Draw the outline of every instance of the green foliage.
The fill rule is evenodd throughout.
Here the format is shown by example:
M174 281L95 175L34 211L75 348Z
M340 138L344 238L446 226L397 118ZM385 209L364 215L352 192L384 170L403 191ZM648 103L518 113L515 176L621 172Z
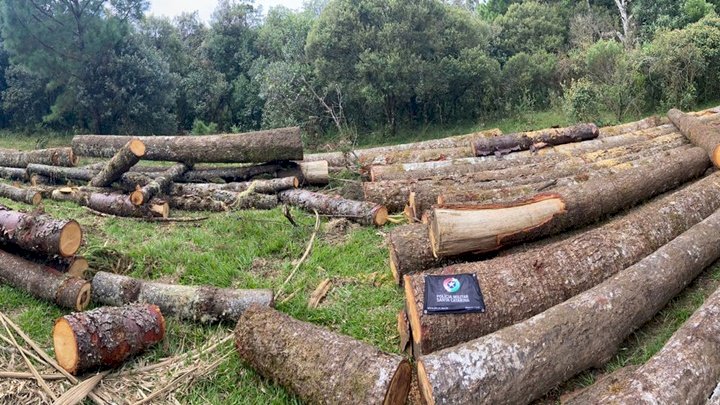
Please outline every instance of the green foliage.
M211 123L207 124L201 120L196 119L193 124L191 135L210 135L218 133L218 125L215 123Z
M523 105L524 108L542 105L546 104L549 100L551 93L559 87L555 78L557 59L554 55L542 51L531 55L521 52L511 57L503 67L502 76L502 83L505 102L512 106L518 106Z
M558 6L540 2L533 0L512 4L504 15L498 17L495 21L501 32L497 40L498 54L509 57L521 52L532 53L542 51L554 54L564 47L568 30L568 22L563 18L563 14Z
M572 83L570 87L565 91L563 104L566 114L573 120L581 122L593 122L599 118L601 109L600 100L601 95L600 91L596 85L587 79L581 79Z

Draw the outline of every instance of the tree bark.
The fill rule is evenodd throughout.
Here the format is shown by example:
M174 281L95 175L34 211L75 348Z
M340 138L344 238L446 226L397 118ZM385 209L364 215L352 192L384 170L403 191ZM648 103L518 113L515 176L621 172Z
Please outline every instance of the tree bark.
M253 304L272 307L274 303L273 290L265 289L244 290L204 286L187 286L157 283L99 271L92 280L92 297L94 301L104 305L119 306L135 303L150 304L157 305L166 316L171 315L176 316L181 319L204 323L225 322L236 322L245 310Z
M649 320L698 275L720 257L720 214L716 213L660 248L649 256L592 289L557 305L532 318L489 335L421 358L418 363L421 391L428 403L527 404L586 368L600 366L611 359L619 346L634 330ZM688 336L702 337L712 349L703 353L712 357L683 357L664 364L658 371L667 401L660 397L654 402L651 395L654 390L649 385L635 401L580 401L576 403L658 403L666 404L703 402L691 400L695 390L704 392L705 400L717 382L716 378L709 382L710 377L720 374L718 330L707 335L695 328ZM713 316L714 329L718 327L718 307L716 297L710 304L714 307L706 316ZM682 344L689 354L699 341L684 340ZM652 359L646 370L654 367ZM695 371L682 373L682 369Z
M672 337L662 349L646 363L627 375L622 380L603 388L592 386L581 395L570 400L568 404L605 403L661 403L668 404L691 403L703 404L711 397L720 379L720 290L717 290ZM676 268L698 270L695 263L681 267L674 264ZM685 246L685 253L690 249L698 249L692 240L693 244ZM720 229L707 226L716 233ZM687 280L682 280L681 286L687 285ZM671 291L679 291L674 284ZM708 249L706 240L702 248ZM651 272L656 269L645 269ZM715 241L720 242L716 236Z
M253 192L249 193L244 192L235 195L234 200L230 205L232 209L243 210L270 210L276 208L279 204L278 196L276 195L261 194ZM217 196L217 193L213 194Z
M29 182L29 176L26 170L21 168L0 167L0 178L7 179L7 180L25 182Z
M90 186L95 187L107 187L117 180L132 167L138 163L145 154L146 148L144 144L138 140L130 140L121 148L117 152L99 173L90 180Z
M696 147L667 158L659 165L647 165L627 170L604 177L591 179L578 186L555 190L551 193L540 194L521 202L483 206L452 206L432 209L429 230L433 254L437 257L449 257L467 253L484 253L554 235L569 229L587 225L677 187L702 175L711 165L704 150Z
M72 148L55 148L29 151L20 151L5 149L0 149L0 166L6 167L25 168L31 163L58 166L74 167L77 163L78 159L73 153Z
M170 208L185 211L199 211L220 212L224 212L228 211L228 207L224 202L198 196L172 196L167 199Z
M178 163L165 171L159 176L140 188L134 191L130 195L130 200L135 206L140 206L150 201L157 196L167 194L174 182L190 169L190 167L183 163Z
M303 209L310 212L317 210L319 214L346 218L352 221L365 225L383 226L387 222L388 216L387 209L382 205L339 198L334 198L326 195L305 190L287 190L279 193L278 196L281 202Z
M253 192L264 194L275 194L281 191L299 187L299 179L295 177L283 177L283 178L264 180L257 180L246 182L220 184L208 183L178 183L172 184L168 190L169 194L173 196L202 195L207 195L220 190L235 192L243 192L252 188ZM152 179L146 175L134 173L128 173L122 177L121 183L123 188L127 190L133 190L139 187L144 187L152 183Z
M423 315L424 274L405 276L406 304L415 342L420 353L425 354L477 338L528 318L594 286L621 270L637 262L708 216L720 207L720 174L713 174L687 187L642 206L605 224L582 233L564 238L546 246L542 244L522 252L485 261L451 266L432 272L436 274L476 273L485 298L486 313L445 316Z
M55 323L53 330L53 339L56 357L59 365L69 373L75 375L98 368L112 368L120 366L129 358L143 352L164 338L166 327L164 318L158 307L153 305L133 305L118 308L112 307L103 307L88 312L76 313L59 318Z
M64 274L52 268L32 262L4 251L0 249L0 282L23 291L35 297L55 304L61 307L68 308L78 311L84 310L89 304L91 293L91 285L83 279Z
M24 250L50 256L57 255L64 257L73 256L78 250L82 242L83 233L79 224L73 220L56 220L47 215L29 214L11 210L5 206L0 206L0 242L16 246Z
M139 218L160 217L167 218L169 215L169 205L164 202L151 203L141 206L137 206L133 204L128 196L119 194L91 192L67 187L53 191L51 198L58 201L71 201L79 205L84 206L101 213L122 217L132 217Z
M251 306L241 317L235 330L235 341L240 357L261 375L287 388L309 403L337 404L341 403L399 405L404 404L410 388L412 370L408 362L400 356L383 353L375 347L306 322L301 322L271 308Z
M72 141L72 148L79 156L100 157L107 158L111 157L130 140L137 139L144 143L147 148L145 160L176 161L190 164L206 162L211 163L262 163L279 160L303 160L303 147L299 128L295 127L231 135L189 136L162 136L144 137L88 135L84 136L75 136Z
M666 124L667 120L659 116L651 116L638 121L618 125L599 128L599 138L607 138L656 127Z
M714 127L702 122L697 118L684 113L676 109L673 109L668 112L668 116L671 120L680 130L693 144L702 148L708 153L713 163L716 167L720 167L720 128Z
M52 179L52 183L60 183L70 181L89 181L95 177L99 172L99 170L92 167L84 166L86 167L73 168L53 166L34 164L27 165L26 171L29 176L40 175Z
M552 146L570 143L575 143L590 140L597 138L599 134L599 130L597 126L593 124L580 124L572 127L565 128L551 129L529 132L514 133L493 138L480 139L473 142L474 154L476 156L501 155L524 150L538 150L548 146Z
M7 184L0 183L0 196L17 202L20 202L31 205L38 205L42 200L42 195L36 191L30 189L26 189L12 186Z

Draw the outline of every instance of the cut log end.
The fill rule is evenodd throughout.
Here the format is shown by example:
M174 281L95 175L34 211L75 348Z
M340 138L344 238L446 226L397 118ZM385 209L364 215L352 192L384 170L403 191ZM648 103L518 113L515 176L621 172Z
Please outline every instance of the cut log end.
M375 211L373 215L373 223L377 226L383 226L387 223L389 215L387 208L383 206L379 206Z
M129 148L132 153L136 156L138 157L142 157L145 155L146 151L146 147L144 143L142 141L138 140L133 140L129 142Z
M397 253L395 250L394 246L390 245L389 248L389 258L390 268L394 279L397 285L402 285L402 279L398 271L398 260Z
M152 212L165 219L169 218L170 208L168 202L163 202L165 203L158 203L152 204L151 208L151 212Z
M133 204L137 206L141 206L144 204L145 200L144 196L141 190L137 190L133 191L130 195L130 200Z
M39 192L36 193L35 192L31 199L32 205L37 205L41 203L42 201L42 194Z
M715 167L716 167L720 168L720 145L718 145L713 151L712 156L711 154L711 159Z
M64 257L69 257L74 255L81 246L83 234L80 225L75 221L71 219L63 228L60 235L60 254Z
M293 177L293 188L298 188L300 184L300 182L299 178L295 177Z
M89 269L89 263L86 259L81 257L76 257L73 261L72 265L68 268L67 273L68 275L81 278L84 277L85 272Z
M412 368L407 360L402 360L392 379L383 404L386 405L401 405L405 404L410 390L412 379Z
M75 154L70 148L69 153L70 166L74 167L78 165L80 159L79 156L75 155Z
M420 359L417 364L417 368L418 382L419 383L421 396L427 405L434 405L435 403L433 396L432 387L430 384L427 372L422 359Z
M83 284L80 288L80 292L77 296L76 301L75 310L79 311L83 311L89 306L91 298L91 284L88 282Z
M422 340L421 341L422 332L420 322L420 315L417 307L416 300L410 276L405 275L403 278L406 303L406 309L408 321L409 321L412 333L412 340L417 347L420 347ZM416 355L420 355L422 353L415 353Z
M73 330L68 321L61 317L55 324L52 335L53 337L54 348L57 361L60 366L71 374L75 374L78 369L79 359L77 339Z

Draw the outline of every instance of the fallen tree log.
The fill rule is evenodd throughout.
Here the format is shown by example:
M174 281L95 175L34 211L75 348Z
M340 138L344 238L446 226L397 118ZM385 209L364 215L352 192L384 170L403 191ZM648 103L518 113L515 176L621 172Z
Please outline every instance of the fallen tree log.
M583 393L567 402L569 404L606 403L649 403L668 404L691 403L703 404L711 397L720 379L720 290L716 290L705 302L673 336L662 349L646 363L625 376L622 380L603 388L592 386ZM694 263L680 267L673 262L675 269L682 268L684 272L689 267L696 271L692 275L697 275L698 264ZM670 287L671 291L679 293L678 286L683 287L689 283L686 279ZM716 221L716 227L707 226L714 234L720 230L720 221ZM684 246L686 252L690 249L697 249L694 240L691 244ZM703 250L710 247L703 242ZM718 258L720 253L712 246ZM652 272L657 270L646 268L645 271ZM720 243L720 238L715 237L716 243ZM691 374L693 378L687 378Z
M638 121L617 125L599 128L599 138L607 138L634 132L659 126L664 124L667 122L661 116L654 116L648 117Z
M117 152L98 174L95 175L90 181L90 186L95 187L107 187L117 180L132 167L138 163L145 154L146 148L144 144L138 140L130 140L121 148Z
M248 210L252 209L257 210L270 210L276 208L279 204L278 196L276 195L261 194L253 192L250 193L244 192L235 195L234 200L230 205L231 208L241 210ZM217 196L217 192L212 195Z
M310 212L315 210L322 215L327 215L335 217L342 217L364 225L384 226L389 216L387 210L384 206L377 204L340 198L334 198L326 195L305 190L299 190L298 189L281 191L278 195L281 202L303 209Z
M446 206L431 210L429 233L434 257L449 257L469 253L484 253L554 235L569 229L587 225L677 187L702 175L712 165L704 150L696 147L671 156L664 160L662 165L646 165L599 178L591 179L577 186L555 190L551 193L539 194L527 200L512 203L483 206Z
M67 187L54 190L51 195L52 199L58 201L71 201L79 205L84 206L98 212L121 217L133 217L137 218L160 217L167 218L169 215L169 205L165 202L153 202L139 206L133 204L128 196L119 194L94 192L73 188Z
M91 293L90 283L81 278L70 276L49 267L38 264L0 250L0 282L23 291L35 297L55 304L61 307L68 308L78 311L84 310L89 304Z
M697 118L684 113L676 109L671 109L668 113L668 117L693 144L702 148L708 153L713 163L716 167L720 167L720 128L713 127L702 122Z
M78 256L74 256L64 257L55 255L51 256L40 253L34 253L12 245L3 245L2 250L9 254L14 255L39 265L49 267L61 273L64 273L70 276L75 277L83 278L85 273L89 268L89 263L85 258Z
M314 162L301 162L297 163L297 167L281 170L277 173L277 177L297 177L302 184L308 185L323 186L329 184L329 166L327 161L318 161Z
M113 307L103 307L88 312L76 313L59 318L55 323L52 333L56 359L59 365L69 373L75 375L98 368L112 368L120 366L129 358L143 352L164 338L166 327L163 315L158 307L153 305L134 305L117 308Z
M281 191L299 187L299 179L296 177L285 177L283 178L273 179L221 184L207 183L176 183L171 185L166 191L173 196L202 195L207 195L222 190L236 192L243 192L252 188L253 192L265 194L275 194ZM144 187L154 182L150 177L143 174L135 173L128 173L122 176L121 183L122 188L129 191Z
M273 291L268 289L259 289L245 290L213 287L209 286L190 286L165 284L136 279L125 276L104 272L97 272L92 281L92 297L94 301L104 305L119 306L135 303L150 304L157 305L165 316L173 315L181 319L204 323L221 322L236 322L243 312L252 305L273 306Z
M597 126L593 124L581 124L566 128L549 129L537 131L516 133L490 138L476 140L472 144L475 156L501 155L524 150L538 150L548 146L553 146L563 144L580 142L590 140L597 138L599 134L599 130Z
M28 151L21 151L5 149L0 149L0 166L4 167L25 168L31 163L59 166L65 166L72 167L77 164L78 159L74 154L72 148L54 148Z
M167 199L170 208L185 211L197 211L220 212L224 212L229 210L227 205L223 201L219 201L209 198L205 198L198 196L172 196Z
M99 170L89 166L74 168L53 166L36 164L29 164L26 169L28 176L39 175L51 179L53 184L70 181L91 181L99 172Z
M57 220L45 215L31 214L15 211L0 205L0 243L13 245L25 250L50 256L56 255L67 257L75 255L81 245L83 234L80 226L75 220Z
M281 161L283 162L269 163L265 165L222 168L197 168L184 174L178 181L184 183L207 183L230 182L244 182L249 181L261 176L278 177L297 177L303 184L312 185L327 185L329 182L329 169L327 161L307 162L299 162L301 163Z
M75 136L72 141L72 148L79 156L110 158L130 140L137 139L144 143L147 149L144 159L149 160L172 161L187 163L262 163L279 160L303 160L303 147L299 128L295 127L229 135L187 136L162 136L142 137L83 135Z
M183 163L178 163L165 171L159 176L148 183L137 189L130 194L130 200L134 205L139 206L143 205L159 195L167 194L174 182L190 169L190 166Z
M649 320L698 275L720 257L720 214L715 213L642 260L590 290L559 304L532 318L489 335L421 358L417 363L421 390L429 404L448 403L525 404L541 396L549 390L585 369L599 366L610 360L623 340L637 328ZM709 376L720 374L720 363L711 360L718 357L718 331L706 337L713 348L711 358L701 358L700 373L674 373L679 369L697 364L693 357L677 359L663 373L667 380L661 378L658 382L667 383L665 393L676 397L680 401L652 401L651 391L643 391L637 402L650 403L702 403L684 396L686 388L695 385L708 396L718 380L707 381ZM637 401L578 401L578 403L633 403ZM690 350L695 346L692 340L682 342ZM715 301L713 312L716 318L718 309ZM525 285L532 283L528 274ZM715 329L719 323L714 319Z
M30 179L26 170L21 168L0 167L0 178L7 179L7 180L25 182L29 182L29 178Z
M31 205L38 205L42 200L42 195L36 191L31 189L27 189L16 187L6 184L0 183L0 197L4 197L13 201L20 202Z
M617 272L639 261L720 208L720 174L713 174L676 192L659 198L612 220L605 224L582 233L564 238L548 245L542 244L518 253L480 262L453 265L430 273L435 274L452 274L471 273L477 276L485 298L486 313L445 316L424 315L423 310L424 288L424 274L405 276L406 305L416 347L415 354L425 354L477 338L526 319L595 286Z
M263 376L287 388L309 403L337 403L401 405L405 403L410 389L412 370L408 362L400 356L387 354L368 344L309 323L299 321L271 308L252 306L242 314L235 330L235 343L241 359Z

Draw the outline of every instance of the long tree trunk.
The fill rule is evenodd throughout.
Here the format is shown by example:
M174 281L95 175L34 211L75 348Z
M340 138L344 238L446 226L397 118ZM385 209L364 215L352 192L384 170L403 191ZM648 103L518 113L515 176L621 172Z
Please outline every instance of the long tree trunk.
M387 222L388 216L387 210L384 206L377 204L340 198L334 198L326 195L305 190L287 190L279 193L278 196L281 202L298 207L310 212L317 210L319 214L346 218L364 225L370 225L383 226Z
M64 257L73 256L78 250L82 242L83 233L79 224L73 220L57 220L45 215L29 214L15 211L0 205L0 242L13 245L25 250L50 256L57 255Z
M555 190L551 193L540 194L522 202L484 206L455 206L432 209L430 216L430 235L433 253L436 257L449 257L467 253L483 253L557 234L569 229L587 225L677 187L702 175L712 165L704 150L697 147L667 158L659 165L648 165L623 171L606 177L591 179L578 186Z
M476 156L501 155L517 151L543 149L544 147L585 141L597 138L599 134L599 130L597 126L593 124L581 124L566 128L551 129L529 132L514 133L493 138L480 139L473 142L474 154Z
M62 307L80 311L84 310L90 302L91 290L90 283L80 278L64 274L52 268L32 262L4 251L0 249L0 282L23 291L35 297L55 304Z
M59 318L55 323L53 330L53 341L58 364L69 373L76 375L98 368L112 368L120 366L129 358L143 352L163 339L166 331L165 320L159 308L153 305L134 305L117 308L113 307L103 307L88 312L76 313Z
M28 176L39 175L52 179L52 183L63 183L69 181L90 181L99 173L99 169L92 167L85 166L85 167L72 168L34 164L29 164L26 169Z
M235 330L235 341L241 359L246 362L261 375L287 388L309 403L338 403L400 405L405 403L410 388L412 369L408 362L400 356L387 354L368 344L312 324L296 320L271 308L252 306L240 317Z
M142 187L132 192L130 196L130 201L135 205L140 206L150 201L157 196L167 194L174 182L190 169L190 167L183 163L178 163L165 171L160 175Z
M228 203L230 208L238 210L270 210L276 208L279 204L279 200L277 195L260 194L253 192L250 193L244 192L235 194L234 201ZM212 195L217 196L217 192Z
M645 364L624 376L623 380L606 387L592 386L585 392L569 401L570 404L605 403L656 403L668 404L691 403L703 404L710 398L720 379L720 290L717 290L672 337L663 348ZM697 270L697 263L681 266L673 262L674 268ZM709 246L710 241L704 241L702 248L711 248L720 258L720 254L715 246ZM685 249L697 249L694 239ZM707 226L716 235L720 227ZM683 286L688 283L685 279L678 285ZM670 291L677 291L677 285L673 285ZM715 237L716 243L720 243L719 238Z
M117 180L132 167L138 163L145 154L146 148L144 144L138 140L130 140L116 153L101 171L90 180L90 186L97 187L107 187Z
M172 196L166 199L170 207L169 208L186 211L198 211L221 212L229 211L226 203L209 198L206 198L198 196Z
M164 136L142 137L118 136L99 136L95 135L75 136L72 141L72 149L80 156L99 157L110 158L130 140L137 139L144 143L147 149L144 159L149 160L172 161L188 163L262 163L279 160L303 160L303 150L300 129L296 127L230 135L192 136Z
M200 195L206 195L220 190L236 192L243 192L252 189L252 192L267 194L275 194L281 191L299 187L299 179L295 177L284 177L279 179L257 180L244 182L220 184L208 183L181 183L172 184L168 190L169 194L173 196ZM126 190L134 190L139 187L143 188L148 185L153 181L150 177L143 174L135 173L129 173L122 176L121 185Z
M76 165L78 160L71 148L55 148L29 151L20 151L4 149L0 149L0 166L6 167L25 168L31 163L59 166L63 166L72 167Z
M119 194L93 192L70 188L63 188L52 191L51 199L61 201L72 201L79 205L87 207L95 211L106 214L123 217L132 217L139 218L160 217L167 218L169 215L169 205L165 202L151 203L138 206L133 204L128 196Z
M271 163L255 166L212 168L197 168L184 174L178 181L185 183L208 183L231 182L243 182L252 180L259 176L274 177L298 177L303 184L312 185L327 185L329 182L329 169L327 161L307 162L291 162L283 161L281 162Z
M477 338L530 317L594 286L621 270L637 262L711 214L720 207L720 174L713 174L685 188L640 207L601 226L576 235L569 236L549 245L540 245L526 251L481 262L456 265L437 270L432 274L450 274L471 273L476 274L485 297L486 313L446 316L423 315L424 274L405 276L406 304L415 342L419 352L425 354Z
M38 205L42 200L42 195L38 192L31 189L27 189L16 187L6 184L0 183L0 196L17 202L20 202L31 205Z
M668 112L668 116L671 120L692 143L704 149L709 155L712 161L716 167L720 167L720 128L711 126L702 122L697 118L684 113L676 109L673 109Z
M182 319L205 323L218 322L236 322L245 310L250 306L254 304L266 306L273 306L273 291L266 289L243 290L205 286L187 286L157 283L99 271L92 280L92 296L94 301L103 305L120 306L133 303L156 304L166 316L173 315Z
M303 162L297 163L297 167L281 170L277 173L277 177L297 177L303 185L307 185L324 186L328 184L330 180L329 173L329 166L327 161L318 161L314 162Z
M527 404L586 368L599 366L610 360L623 340L637 328L649 320L698 275L720 257L720 214L716 213L660 248L649 256L599 285L528 320L479 339L423 357L417 362L422 394L429 403ZM699 403L703 401L692 401L694 391L704 391L705 400L717 382L716 377L720 374L718 330L711 329L705 338L710 345L709 357L683 357L664 364L657 381L665 386L665 397L652 402L650 386L639 387L643 393L634 400L577 402L584 403L656 403L660 404ZM718 327L717 299L711 302L714 328ZM696 346L693 340L683 340L681 344L688 354ZM689 336L703 336L702 331L696 329ZM526 276L525 285L532 285L531 276ZM682 374L681 369L695 370Z
M28 173L25 169L21 168L0 167L0 178L7 179L7 180L25 182L29 182L29 177Z
M638 121L618 125L599 128L599 138L607 138L634 132L646 129L657 127L664 124L668 121L659 116L651 116Z

